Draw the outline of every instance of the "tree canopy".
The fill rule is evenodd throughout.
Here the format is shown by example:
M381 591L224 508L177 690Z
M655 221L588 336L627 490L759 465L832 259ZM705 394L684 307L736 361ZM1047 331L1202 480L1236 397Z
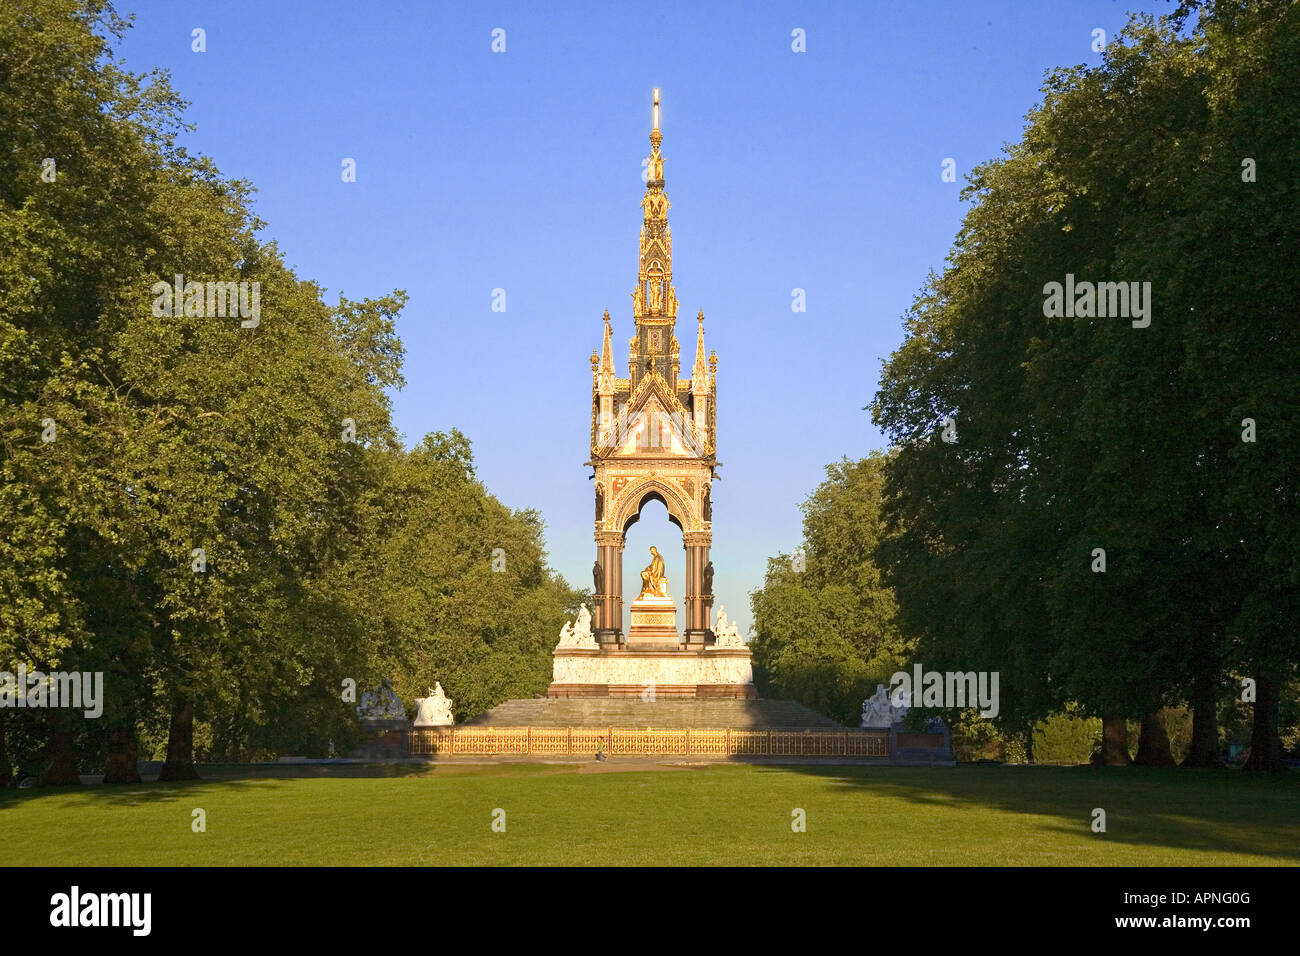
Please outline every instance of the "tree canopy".
M856 462L846 459L827 467L827 477L802 505L804 540L794 554L769 558L763 587L751 596L755 635L751 645L761 690L776 696L794 698L843 722L856 725L862 702L904 662L906 649L897 629L894 595L883 583L876 555L884 528L880 502L888 456L878 453Z
M0 11L0 214L0 519L0 666L104 672L106 709L99 722L62 710L0 714L0 773L40 768L52 782L75 782L77 762L108 766L110 779L134 779L137 739L169 738L164 778L191 776L196 738L206 754L229 758L307 749L324 754L330 740L346 741L355 720L341 683L391 677L406 696L441 679L464 710L544 688L549 645L577 595L546 567L540 518L505 508L474 478L469 442L458 433L432 435L407 452L390 421L390 391L402 387L403 349L394 325L407 299L400 289L371 300L326 302L321 287L294 274L251 210L252 185L222 177L212 162L179 146L183 105L162 72L136 76L114 59L111 45L129 25L101 0L37 0ZM160 307L157 283L185 291ZM493 547L507 554L505 573L490 571Z
M1216 761L1215 707L1248 676L1256 683L1254 762L1278 766L1277 695L1300 657L1295 630L1300 563L1296 521L1297 407L1293 396L1300 345L1294 333L1299 186L1290 171L1300 127L1300 6L1288 2L1207 2L1190 28L1188 4L1168 18L1135 17L1097 66L1054 70L1020 142L973 172L964 195L973 202L943 273L931 277L906 319L906 341L885 364L872 414L899 451L887 472L885 512L892 528L881 557L899 601L900 621L927 659L1002 672L1004 721L1031 721L1073 700L1098 717L1139 718L1180 699L1193 702L1199 727L1193 762ZM1149 283L1148 316L1105 315L1081 293L1073 319L1050 314L1049 283ZM956 441L944 441L944 423L955 424Z

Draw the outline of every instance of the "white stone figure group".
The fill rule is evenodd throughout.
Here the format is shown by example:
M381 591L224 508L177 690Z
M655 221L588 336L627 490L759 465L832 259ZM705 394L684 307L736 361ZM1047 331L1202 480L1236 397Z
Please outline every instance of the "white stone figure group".
M714 628L715 640L714 647L723 648L733 648L743 647L744 643L740 636L738 626L733 622L728 621L724 606L720 606L718 611L717 622Z
M566 622L560 633L558 647L565 648L582 648L595 649L597 645L592 632L591 621L591 615L585 604L582 604L577 619L576 625L572 622Z
M406 719L405 706L393 689L390 681L384 680L371 691L363 693L359 704L356 708L357 715L364 719Z
M427 697L416 699L417 714L413 726L419 727L436 726L450 726L455 722L452 713L453 701L446 696L440 682L435 682L435 688L429 690Z
M878 684L875 695L863 701L860 728L887 729L902 721L910 706L910 695L905 692L899 692L897 705L891 698L884 684Z

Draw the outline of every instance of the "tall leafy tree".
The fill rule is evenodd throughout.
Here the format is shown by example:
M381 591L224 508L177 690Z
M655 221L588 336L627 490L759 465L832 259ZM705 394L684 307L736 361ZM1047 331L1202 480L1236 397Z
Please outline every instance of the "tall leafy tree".
M895 598L883 581L876 554L884 528L880 509L887 456L877 453L858 461L843 460L827 467L827 477L802 504L804 539L798 552L769 559L763 587L751 595L755 632L752 647L759 678L766 692L800 701L843 722L856 723L862 701L904 663L906 645L895 623Z
M170 152L168 143L179 127L179 101L160 76L140 77L125 71L112 58L108 38L120 36L125 24L106 3L71 0L37 0L0 9L0 206L0 397L0 660L37 670L78 667L95 627L120 637L133 611L128 593L129 570L106 556L116 545L90 531L97 479L119 434L105 433L96 441L76 441L90 433L84 416L105 394L105 352L116 330L105 306L146 266L162 227L150 198L165 163L186 161ZM46 712L56 782L76 782L75 766L67 754L73 734L65 711ZM0 713L0 751L10 716Z
M1185 29L1190 4L1168 19L1135 18L1098 67L1060 70L1050 76L1021 142L975 172L966 195L975 199L944 274L931 280L908 320L908 339L887 364L873 412L900 448L889 482L889 513L899 528L889 560L905 623L917 629L923 650L942 646L1011 670L1002 685L1012 712L1032 717L1073 698L1106 721L1109 758L1125 762L1124 718L1141 718L1148 734L1161 733L1152 713L1182 697L1196 708L1192 763L1218 763L1214 712L1231 668L1257 668L1260 765L1277 766L1276 691L1299 655L1280 618L1293 608L1296 582L1295 522L1281 517L1295 491L1281 475L1295 470L1294 443L1240 443L1241 404L1267 409L1274 436L1294 432L1294 413L1280 398L1296 357L1282 325L1290 300L1279 284L1293 269L1295 218L1274 211L1295 204L1294 181L1246 182L1242 155L1283 156L1299 115L1284 78L1248 82L1252 69L1296 60L1297 7L1279 2L1204 3L1195 30ZM1127 316L1049 317L1043 307L1048 282L1064 282L1068 272L1081 281L1150 281L1150 325L1135 329ZM944 419L958 423L955 443L939 439Z
M551 677L551 654L564 619L574 617L585 594L572 589L546 565L542 521L536 511L512 511L495 499L475 476L470 443L459 431L431 434L411 450L387 456L379 494L367 503L369 535L346 562L336 564L323 583L333 592L345 596L379 643L370 668L358 677L369 683L388 677L403 700L421 696L435 680L442 683L460 718L474 715L505 700L544 692Z
M34 668L104 670L107 680L106 734L90 734L110 749L110 779L132 778L137 724L161 712L171 725L165 778L192 775L193 716L235 724L309 687L363 628L327 635L304 625L312 580L347 548L352 515L344 499L371 476L366 460L393 441L385 389L400 385L401 349L392 328L404 296L326 307L315 284L300 281L284 267L274 246L258 242L246 184L221 178L210 162L178 148L180 103L162 75L133 76L113 60L109 43L127 27L107 3L40 0L0 13L0 103L6 150L0 197L0 231L14 251L0 275L0 361L4 367L0 452L6 525L0 563L0 654ZM159 310L155 283L180 273L186 282L230 281L259 286L260 317L212 314L205 295ZM52 782L75 782L75 720L67 711L48 712ZM346 419L353 424L356 441L343 438Z

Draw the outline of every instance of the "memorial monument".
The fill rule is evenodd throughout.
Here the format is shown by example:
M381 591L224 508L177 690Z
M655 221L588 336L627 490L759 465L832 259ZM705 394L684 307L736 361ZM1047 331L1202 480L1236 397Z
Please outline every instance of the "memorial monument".
M716 352L705 356L703 311L698 312L694 361L688 378L680 378L680 348L675 332L678 304L672 281L672 248L659 124L659 91L655 89L639 249L638 282L631 296L635 334L630 338L626 379L615 375L611 314L605 310L602 349L591 356L592 390L589 467L593 468L596 560L591 573L595 588L593 645L575 640L584 624L567 625L555 652L550 697L643 696L647 685L655 685L657 695L754 698L750 651L730 628L720 642L711 627L713 568L711 560L712 483L716 480ZM650 562L641 572L641 591L629 608L630 626L624 631L623 572L625 537L648 501L660 501L681 533L685 557L685 580L677 583L684 597L684 618L679 629L678 611L658 546L650 548Z

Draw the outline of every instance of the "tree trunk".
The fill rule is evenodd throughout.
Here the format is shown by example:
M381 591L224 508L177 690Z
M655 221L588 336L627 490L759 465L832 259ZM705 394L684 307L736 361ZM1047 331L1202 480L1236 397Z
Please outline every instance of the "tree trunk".
M1026 757L1026 762L1031 765L1035 764L1035 759L1033 745L1034 734L1032 724L1029 729L1024 735L1024 742Z
M188 699L183 699L174 705L169 728L169 735L166 760L158 778L158 782L166 782L199 779L193 760L193 702Z
M50 762L41 776L40 783L44 786L57 786L80 785L80 780L77 765L77 756L74 746L72 730L67 727L59 714L53 714L47 724L49 737L45 753Z
M1190 700L1193 711L1192 737L1188 752L1180 766L1186 768L1219 768L1223 766L1220 752L1217 719L1217 697L1214 677L1199 673L1194 680Z
M1143 715L1137 755L1134 761L1136 765L1159 767L1171 767L1175 765L1163 715L1159 710Z
M107 772L104 783L109 784L133 784L141 782L138 766L138 745L134 725L130 723L121 723L112 728L109 735Z
M10 762L7 750L6 729L7 715L0 715L0 788L9 786L12 779Z
M1124 717L1113 714L1103 715L1102 764L1106 766L1128 766L1132 762L1128 750L1128 734L1127 721Z
M1243 766L1243 770L1256 771L1281 771L1283 767L1281 760L1282 750L1278 722L1279 718L1280 682L1272 676L1256 673L1256 700L1254 706L1250 755Z

